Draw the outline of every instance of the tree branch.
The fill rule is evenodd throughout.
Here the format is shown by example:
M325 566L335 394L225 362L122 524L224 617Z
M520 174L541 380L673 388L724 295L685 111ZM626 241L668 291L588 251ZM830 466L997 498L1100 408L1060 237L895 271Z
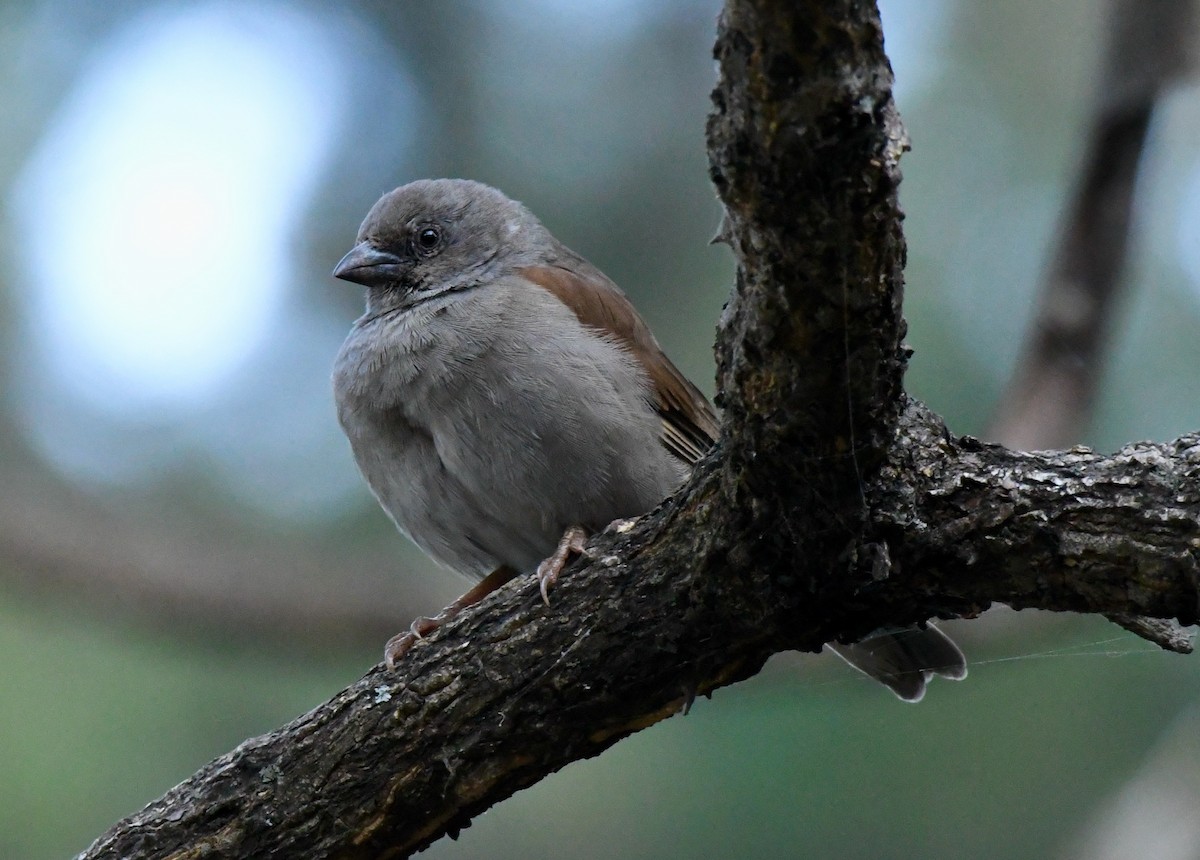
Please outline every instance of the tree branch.
M873 489L872 507L881 533L888 538L893 570L910 571L899 587L901 595L927 580L930 590L926 603L942 603L942 613L970 616L997 600L1016 608L1036 608L1105 614L1122 613L1175 619L1187 625L1197 622L1197 578L1200 573L1200 434L1190 434L1168 443L1134 443L1108 457L1080 448L1057 452L1023 453L947 434L939 418L913 403L904 417L900 439ZM885 581L870 587L886 593L892 586Z
M1109 458L1082 451L1029 455L945 435L937 418L913 404L871 499L882 541L869 554L876 577L847 596L817 587L825 572L802 559L773 575L757 566L754 548L743 544L744 557L710 558L689 571L697 534L736 530L740 512L714 504L721 463L708 461L684 498L668 504L623 535L607 534L591 545L589 558L564 579L548 611L533 581L513 583L409 654L398 674L376 669L328 703L272 734L246 742L105 835L83 857L164 857L218 847L223 856L400 857L466 825L473 815L571 761L597 754L622 737L684 709L692 697L756 673L769 654L786 646L814 650L832 638L860 636L880 624L917 622L934 612L968 616L999 600L1019 607L1196 618L1200 511L1200 435L1165 444L1132 446Z
M132 618L179 632L181 628L236 637L269 636L278 641L294 642L297 628L305 629L309 642L344 642L355 637L383 639L395 631L397 603L420 606L420 582L411 596L397 586L395 544L364 540L349 549L331 550L320 536L293 536L285 541L216 523L201 531L194 519L186 522L93 497L52 478L28 463L12 442L0 454L0 484L21 490L0 495L0 586L53 595L56 601L73 601L111 617ZM352 568L361 574L349 582L339 571ZM439 599L435 589L430 588L426 607ZM390 592L406 599L382 600Z
M729 0L715 48L721 71L708 131L713 177L728 208L727 236L738 257L737 288L721 324L718 348L725 437L676 496L623 532L600 535L560 583L547 610L532 580L515 581L431 636L392 673L376 669L326 704L271 734L248 741L101 837L82 857L401 857L467 825L473 815L570 762L597 754L621 738L686 708L693 697L754 674L772 652L863 635L884 623L907 624L937 615L973 614L994 601L1046 608L1195 618L1200 442L1133 448L1111 459L1078 452L1025 456L948 435L937 417L903 397L902 243L896 189L904 134L890 98L891 77L875 8L852 0Z

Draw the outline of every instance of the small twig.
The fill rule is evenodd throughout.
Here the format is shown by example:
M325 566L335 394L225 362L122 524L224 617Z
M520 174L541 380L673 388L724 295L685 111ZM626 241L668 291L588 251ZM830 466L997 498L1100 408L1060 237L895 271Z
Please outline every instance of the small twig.
M1194 649L1195 632L1187 630L1173 620L1141 617L1123 614L1109 614L1109 620L1166 650L1182 654L1191 654Z

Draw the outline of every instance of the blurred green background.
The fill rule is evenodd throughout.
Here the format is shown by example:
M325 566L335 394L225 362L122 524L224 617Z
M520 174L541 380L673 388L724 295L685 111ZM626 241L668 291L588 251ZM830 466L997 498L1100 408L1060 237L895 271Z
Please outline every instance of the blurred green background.
M713 328L733 278L728 250L706 244L720 221L703 150L717 3L707 0L538 0L372 3L7 0L0 7L0 375L0 858L66 857L217 755L319 703L378 661L385 636L458 595L464 583L432 568L395 533L359 480L333 415L327 371L362 297L328 275L378 194L417 176L470 176L496 185L529 205L557 235L624 285L679 365L711 393ZM762 674L527 790L428 851L427 857L1097 857L1133 830L1161 840L1141 856L1200 857L1200 833L1151 789L1194 799L1178 770L1195 768L1200 662L1163 653L1099 620L997 611L976 622L947 624L973 661L965 684L935 683L921 706L907 707L830 656L780 655ZM883 9L899 104L915 146L904 163L912 391L945 415L956 432L981 434L1014 360L1079 155L1105 33L1103 6L1089 0L988 4L954 0L888 0ZM1200 428L1200 158L1200 89L1184 88L1157 115L1140 188L1133 259L1097 415L1081 442L1103 449Z

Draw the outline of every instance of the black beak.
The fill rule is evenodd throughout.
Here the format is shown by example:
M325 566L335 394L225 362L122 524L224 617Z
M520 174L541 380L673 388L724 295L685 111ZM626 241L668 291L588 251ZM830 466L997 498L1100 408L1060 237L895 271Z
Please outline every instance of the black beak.
M379 287L397 283L402 273L403 264L401 259L395 255L378 249L365 241L359 243L344 256L331 273L337 278L370 287Z

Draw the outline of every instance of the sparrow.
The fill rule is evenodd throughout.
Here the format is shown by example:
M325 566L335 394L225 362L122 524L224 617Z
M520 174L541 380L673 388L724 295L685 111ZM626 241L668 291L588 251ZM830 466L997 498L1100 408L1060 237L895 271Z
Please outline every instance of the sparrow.
M524 205L481 183L457 178L412 181L384 195L371 209L359 229L355 244L336 266L334 276L366 287L366 312L354 324L334 363L333 382L338 418L363 477L394 524L436 562L477 581L476 585L435 617L419 619L385 646L385 662L391 669L420 638L520 573L537 575L544 598L589 536L614 521L647 513L679 486L719 437L719 419L706 397L675 367L624 293L596 267L558 241ZM920 699L931 672L955 678L965 675L965 660L955 644L935 627L885 632L859 643L837 646L838 653L907 700Z

